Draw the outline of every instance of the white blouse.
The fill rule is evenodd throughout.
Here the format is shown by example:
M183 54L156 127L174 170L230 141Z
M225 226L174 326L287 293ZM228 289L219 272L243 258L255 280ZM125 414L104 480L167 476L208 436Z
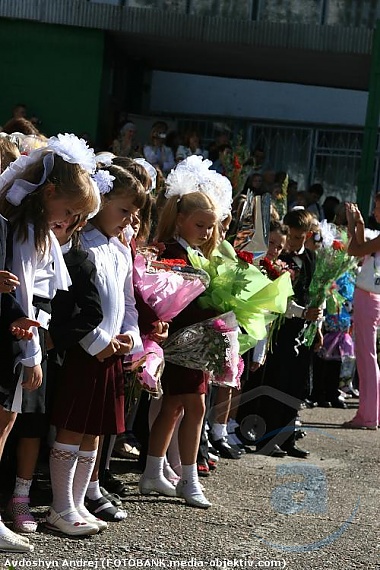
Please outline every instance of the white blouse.
M109 239L91 224L87 224L81 234L82 247L89 253L89 259L95 264L97 272L96 285L100 296L103 313L103 319L99 326L84 337L80 342L81 346L91 355L96 355L108 346L112 338L119 334L129 334L133 339L134 345L131 354L143 351L142 343L138 326L138 314L135 306L135 302L132 278L132 266L131 259L128 249L115 237Z
M19 278L20 286L16 288L16 298L27 316L32 319L39 319L33 304L33 297L37 296L50 300L54 297L58 289L68 290L71 282L63 257L60 246L53 232L49 232L51 246L47 246L44 254L36 251L34 240L34 225L28 224L28 237L26 241L22 242L14 236L13 241L13 255L11 267L11 271ZM37 327L32 327L33 338L29 341L19 341L22 356L19 361L25 366L30 367L40 364L42 357Z

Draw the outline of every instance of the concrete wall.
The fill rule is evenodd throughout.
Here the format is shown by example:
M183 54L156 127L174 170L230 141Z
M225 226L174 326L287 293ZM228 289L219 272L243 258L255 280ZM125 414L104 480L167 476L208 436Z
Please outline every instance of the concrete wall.
M173 115L185 114L201 116L215 116L260 119L258 120L284 121L327 125L364 126L367 100L367 92L291 84L249 80L242 80L196 75L155 71L152 75L150 106L150 113L167 113Z
M17 103L23 103L27 105L29 115L36 114L42 121L41 130L48 136L64 131L79 133L87 131L94 139L97 133L100 91L103 63L104 35L101 31L35 23L31 22L5 19L0 19L0 42L2 87L0 101L0 125L5 123L11 116L13 106Z

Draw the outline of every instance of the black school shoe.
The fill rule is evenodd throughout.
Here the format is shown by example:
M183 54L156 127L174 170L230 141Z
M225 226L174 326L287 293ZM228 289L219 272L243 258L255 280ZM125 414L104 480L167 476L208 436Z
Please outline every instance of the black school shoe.
M286 451L288 456L298 458L306 459L310 454L310 452L299 448L294 444L292 444L287 446L283 446L284 451Z
M94 500L86 498L85 505L89 512L98 518L104 521L109 522L119 522L123 520L127 517L127 513L118 507L113 505L106 497L102 496L101 498Z
M266 446L260 447L257 448L255 452L256 454L269 456L272 457L281 458L285 457L289 454L279 446L276 444L269 448L270 449L265 449Z
M223 437L217 440L210 439L212 445L219 453L221 457L228 459L240 459L242 454L240 450L235 447L232 447L229 443L227 437Z
M117 495L121 498L127 498L129 494L128 489L124 482L113 475L109 469L106 469L104 475L102 483L104 488L109 492Z

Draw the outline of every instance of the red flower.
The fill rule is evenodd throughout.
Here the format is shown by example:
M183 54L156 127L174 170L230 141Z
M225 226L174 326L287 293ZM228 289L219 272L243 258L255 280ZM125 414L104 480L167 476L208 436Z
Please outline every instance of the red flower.
M239 170L243 167L242 166L240 163L237 155L234 155L234 159L233 164L235 169Z
M336 240L334 240L332 244L332 248L335 250L340 251L344 250L345 248L344 244L340 241Z
M261 259L259 263L260 267L262 271L269 279L274 280L276 279L285 273L289 272L292 280L294 276L294 273L290 267L283 261L278 259L274 261L272 261L265 257L265 258Z
M239 258L244 261L250 264L253 264L254 257L253 253L244 251L237 251L236 253L238 257Z

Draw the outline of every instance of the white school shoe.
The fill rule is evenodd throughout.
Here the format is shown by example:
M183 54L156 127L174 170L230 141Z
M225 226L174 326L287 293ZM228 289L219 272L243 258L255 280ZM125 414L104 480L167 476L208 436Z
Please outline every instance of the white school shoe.
M97 524L86 522L83 518L77 511L70 508L58 513L51 507L50 508L46 517L46 527L51 530L62 533L69 536L86 536L96 534L99 532L99 528ZM74 522L68 522L62 517L72 512L77 512L77 520Z
M17 534L13 532L5 526L0 530L5 531L0 534L0 552L18 552L22 553L34 551L34 546L30 544L28 539Z
M139 492L143 495L147 495L153 492L170 497L176 497L176 487L169 481L164 477L149 478L142 475L140 478L138 486Z
M197 492L186 492L186 486L179 484L176 489L176 496L180 498L184 498L187 504L193 507L206 509L212 506L212 503L208 501L201 490Z
M92 525L94 525L94 524L98 527L99 531L100 532L108 528L108 525L106 521L102 520L95 516L87 510L85 506L81 506L76 506L76 508L80 516L88 523Z

